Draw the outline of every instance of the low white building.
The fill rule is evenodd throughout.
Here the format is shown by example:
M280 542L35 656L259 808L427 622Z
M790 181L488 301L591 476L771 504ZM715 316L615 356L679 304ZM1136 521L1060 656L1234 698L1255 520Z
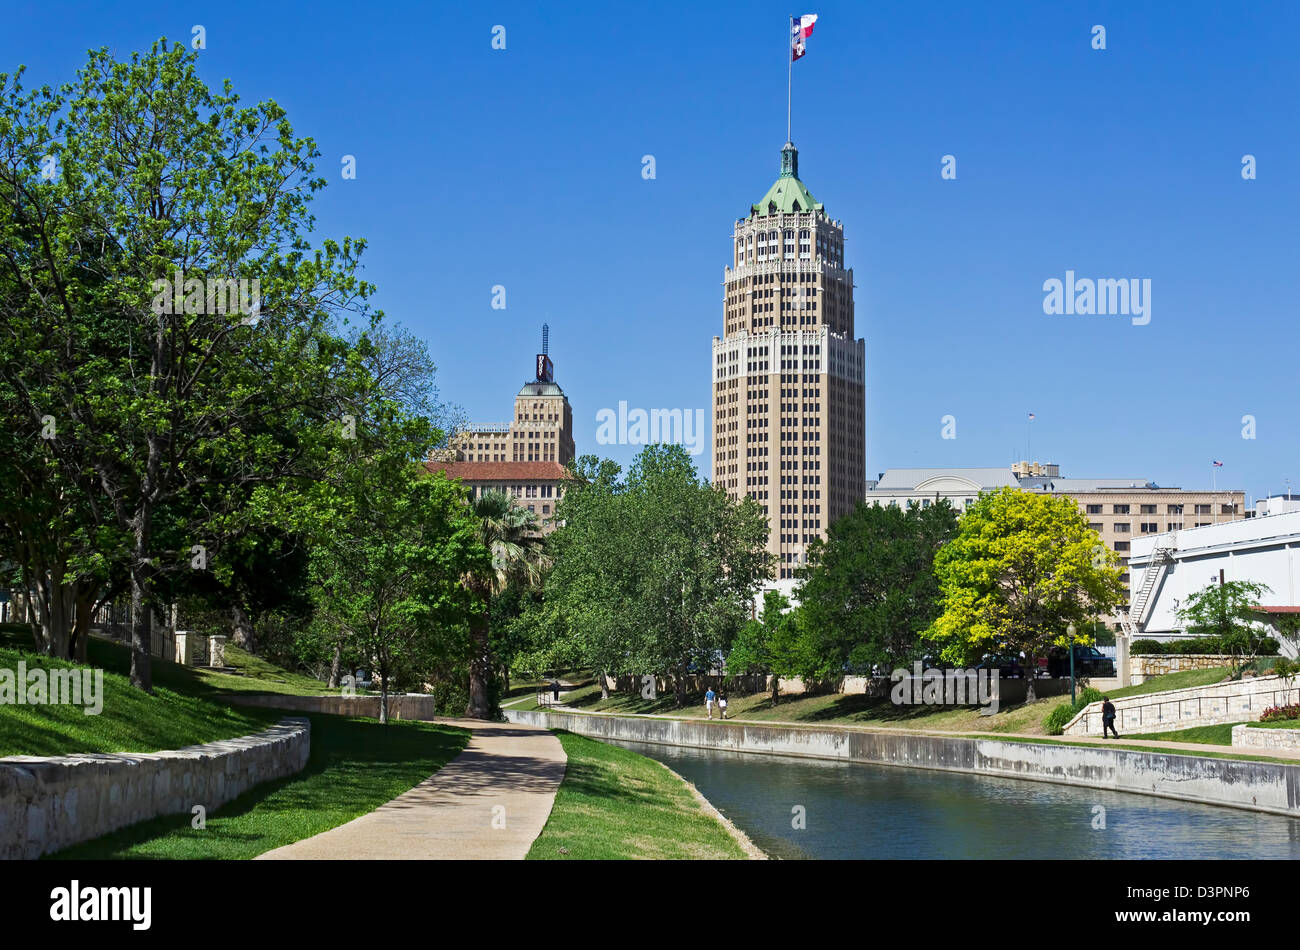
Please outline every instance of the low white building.
M1261 619L1264 623L1281 614L1300 612L1300 511L1291 511L1218 524L1133 538L1129 565L1133 598L1130 614L1138 636L1164 640L1187 635L1177 618L1177 610L1195 592L1218 580L1259 582L1270 588L1261 599ZM1283 640L1283 651L1295 656L1295 649Z

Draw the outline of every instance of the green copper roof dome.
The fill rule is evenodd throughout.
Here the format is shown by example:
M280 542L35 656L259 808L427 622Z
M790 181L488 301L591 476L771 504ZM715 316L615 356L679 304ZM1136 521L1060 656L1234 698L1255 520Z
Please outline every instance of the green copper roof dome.
M773 214L823 211L823 206L815 200L807 188L798 177L798 152L791 142L787 142L782 150L781 174L760 202L751 207L751 214L765 215Z

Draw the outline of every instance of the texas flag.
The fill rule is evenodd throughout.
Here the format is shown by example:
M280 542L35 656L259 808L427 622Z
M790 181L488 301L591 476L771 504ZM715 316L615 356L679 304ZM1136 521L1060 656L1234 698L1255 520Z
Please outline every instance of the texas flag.
M812 34L815 23L818 18L816 14L791 17L792 31L791 49L792 55L792 62L806 54L806 39Z

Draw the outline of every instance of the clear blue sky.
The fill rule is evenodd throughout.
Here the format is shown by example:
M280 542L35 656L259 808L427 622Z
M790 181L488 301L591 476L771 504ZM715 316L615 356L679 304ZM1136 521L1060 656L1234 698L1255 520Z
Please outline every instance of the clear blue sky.
M29 85L69 78L90 46L141 50L160 35L187 40L196 22L208 31L201 71L213 85L228 76L244 99L275 98L299 131L317 138L331 183L316 205L321 236L361 235L370 242L365 276L380 287L379 306L429 340L440 366L440 388L476 421L507 421L515 391L530 375L542 321L549 322L557 377L575 408L577 449L629 461L637 447L596 445L596 412L618 405L709 410L710 339L722 331L722 278L732 225L775 179L785 130L787 15L820 14L806 57L794 65L794 135L805 183L847 231L847 262L856 272L857 331L867 344L867 476L892 466L999 466L1025 454L1061 464L1064 475L1142 476L1170 486L1208 487L1215 458L1219 485L1262 496L1300 477L1298 458L1296 302L1300 4L1047 2L734 4L338 3L72 3L19 1L0 40L0 71L27 63ZM1081 276L1152 279L1152 322L1139 328L1124 317L1044 315L1042 282L1069 270ZM357 156L357 180L340 178L341 155ZM942 155L957 157L957 180L940 179ZM490 309L492 285L507 287L507 310ZM1245 153L1258 157L1258 180L1240 177ZM1107 50L1090 48L1092 25L1107 27ZM943 415L956 416L957 439L940 439ZM657 179L642 180L642 155L656 156ZM493 25L506 26L506 50L491 49ZM1256 417L1257 439L1240 437L1245 414Z

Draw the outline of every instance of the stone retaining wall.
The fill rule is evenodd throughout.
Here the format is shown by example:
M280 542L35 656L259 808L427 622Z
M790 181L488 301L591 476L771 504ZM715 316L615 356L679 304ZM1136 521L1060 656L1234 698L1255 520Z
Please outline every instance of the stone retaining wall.
M310 722L304 719L287 719L266 731L249 736L153 753L81 754L53 757L14 756L0 759L0 859L31 859L160 815L190 813L196 804L210 812L260 783L297 773L306 766L310 751Z
M1056 744L822 727L799 727L513 710L505 710L510 721L566 730L593 737L749 753L795 756L970 773L1136 793L1300 817L1300 764L1246 761L1170 753L1128 751L1097 746L1078 747Z
M1233 747L1237 747L1270 750L1291 750L1300 751L1300 723L1295 729L1267 728L1254 727L1247 724L1242 724L1234 727L1231 734Z
M255 707L378 719L380 714L380 697L376 695L350 696L337 695L311 696L267 693L229 694L222 698L229 703ZM433 696L422 694L395 694L388 697L389 717L395 719L427 721L439 717Z
M1138 684L1152 677L1181 671L1231 667L1236 659L1230 655L1200 654L1148 654L1130 656L1132 683Z
M1153 733L1257 719L1266 707L1300 700L1300 687L1287 688L1287 683L1276 676L1243 678L1239 681L1193 687L1114 699L1117 714L1116 728L1119 733ZM1101 702L1094 702L1083 709L1064 728L1065 735L1102 735Z

